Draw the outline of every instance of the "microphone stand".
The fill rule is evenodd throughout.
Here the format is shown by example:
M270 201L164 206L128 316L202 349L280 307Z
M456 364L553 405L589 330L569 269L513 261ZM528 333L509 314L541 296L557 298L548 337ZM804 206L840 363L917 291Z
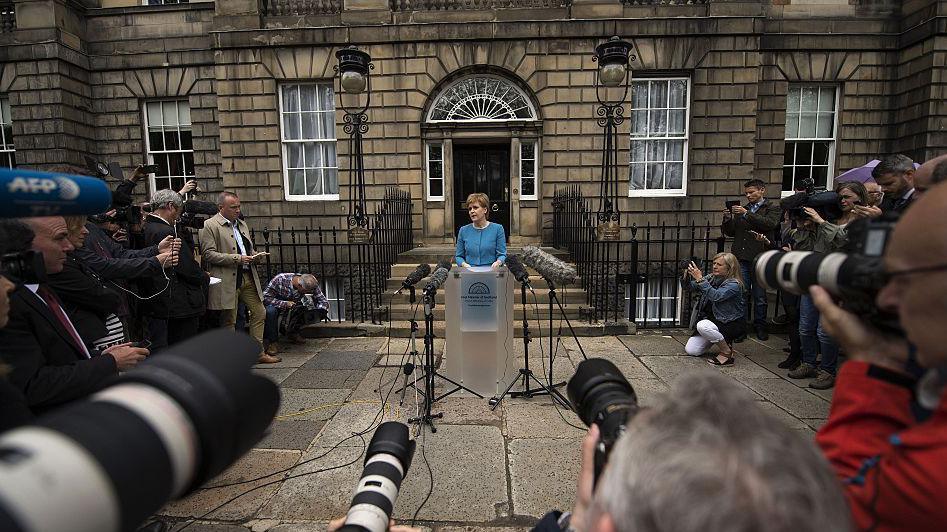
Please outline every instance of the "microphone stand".
M424 412L417 417L409 419L408 423L427 424L431 429L432 433L436 433L436 428L432 420L443 418L443 413L432 414L432 407L434 403L460 390L464 390L473 394L482 400L483 396L443 375L437 371L434 352L434 316L433 312L437 288L423 291L423 300L425 319L425 328L424 343L425 353L424 374L421 378L425 379L424 406ZM453 384L455 388L439 396L435 396L435 378L440 378Z
M543 278L547 283L549 299L548 305L549 323L549 362L548 387L555 388L565 385L565 382L553 384L553 364L554 360L553 337L553 303L555 302L559 309L561 315L565 320L574 339L584 359L588 359L579 341L576 333L570 321L560 300L557 295L555 283L547 276L543 274ZM559 332L557 337L561 336L561 322Z
M394 393L400 393L400 400L399 405L403 406L407 387L418 389L416 385L420 378L416 379L412 382L408 384L408 380L418 365L415 363L419 360L420 354L416 347L416 340L419 327L418 323L412 314L410 321L410 338L409 342L410 350L410 361L403 364L402 369L404 377L404 382L402 387ZM408 286L409 292L409 306L415 304L417 300L416 297L415 285ZM422 395L426 392L418 390ZM397 375L394 380L397 381Z
M530 335L526 292L528 285L528 280L523 280L520 287L521 303L523 307L523 321L524 367L518 370L519 376L513 379L504 392L488 401L491 410L495 410L506 396L530 398L539 395L548 395L565 407L571 409L569 402L554 387L546 386L533 372L529 367L529 344L532 339ZM524 391L510 392L514 385L521 380ZM537 389L530 389L530 378L538 385ZM562 383L555 386L561 386L566 383Z

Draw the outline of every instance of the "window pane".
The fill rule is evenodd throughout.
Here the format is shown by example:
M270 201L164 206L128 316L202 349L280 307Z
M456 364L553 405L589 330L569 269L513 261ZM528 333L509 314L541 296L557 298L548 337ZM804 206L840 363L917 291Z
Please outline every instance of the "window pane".
M323 191L322 170L306 170L306 184L307 186L306 193L310 195L320 195L324 193Z
M2 129L3 131L4 149L14 149L13 141L12 124L5 124Z
M797 143L796 150L795 165L810 165L812 160L812 142L801 142Z
M521 159L535 159L535 144L532 142L524 142L521 146Z
M814 180L817 187L825 187L827 183L827 167L821 166L816 166L812 168L812 176Z
M813 164L824 165L829 165L829 142L815 142L814 147Z
M798 138L799 136L799 115L796 113L786 113L786 119L785 138L789 139Z
M834 111L835 103L835 89L831 87L821 87L819 93L819 108L820 112Z
M435 180L430 180L430 196L434 197L438 197L443 196L443 181L439 179Z
M668 161L684 161L684 141L669 141L667 144L667 157L666 155Z
M521 177L534 177L534 162L530 160L522 160L521 163L521 174L520 172Z
M664 161L665 159L666 141L648 141L648 148L647 161Z
M636 109L646 109L648 106L648 81L637 81L632 83L632 107Z
M801 97L801 110L804 112L813 112L817 111L818 101L818 89L814 87L803 87Z
M640 136L642 137L647 136L648 116L648 111L632 111L631 137Z
M338 183L338 170L335 168L328 168L323 171L325 182L325 194L338 194L339 190Z
M182 176L184 171L182 153L174 153L172 154L168 154L168 161L169 165L168 167L169 175L174 176Z
M284 138L293 140L301 139L300 124L300 115L295 113L289 113L283 115L284 129Z
M302 170L290 170L288 174L290 194L295 195L301 195L305 194L305 172Z
M679 189L683 188L683 163L667 163L665 168L667 183L667 188L672 189Z
M796 142L785 142L784 159L784 165L790 165L794 164L795 158L795 150Z
M317 143L304 143L305 157L305 168L317 168L323 166L323 156L321 146Z
M800 88L796 87L790 89L787 95L787 112L798 113L800 109L800 97L801 93Z
M190 129L182 129L180 133L181 145L181 149L188 150L193 150L192 133Z
M819 113L817 119L818 125L817 134L816 136L820 138L829 138L833 137L833 120L834 116L833 114Z
M288 85L283 87L283 111L290 112L299 110L298 93L298 85Z
M663 109L658 110L652 110L649 114L649 134L653 136L666 136L668 130L667 111Z
M794 169L794 183L797 184L803 179L811 177L811 166L796 166Z
M162 102L163 124L167 126L171 125L175 125L178 123L177 118L177 109L176 102Z
M645 175L645 164L631 164L630 175L631 190L639 190L644 189Z
M154 164L158 164L158 171L156 172L156 176L165 176L169 175L169 169L168 154L157 154L153 156L154 158Z
M665 81L651 81L649 87L650 92L649 99L649 107L653 109L658 108L667 108L668 104L668 83Z
M648 175L648 189L660 189L664 188L664 167L663 163L653 163L648 165L647 169Z
M5 124L8 124L12 122L9 100L5 98L0 99L0 121Z
M336 146L334 142L329 142L327 143L321 143L324 162L325 167L330 168L337 168L336 151Z
M432 144L428 146L429 152L429 160L434 161L438 161L442 160L442 146L439 144Z
M812 138L816 137L816 113L803 113L800 118L800 123L799 138Z
M152 151L160 151L164 150L164 139L162 131L158 129L149 128L149 149Z
M163 122L160 102L148 102L146 107L147 111L147 120L149 127L161 126Z
M647 141L634 141L634 139L631 143L631 155L630 162L646 162L646 149Z
M304 168L303 149L302 144L298 143L286 143L286 164L287 168Z
M191 123L189 104L186 102L178 102L177 111L178 109L178 124L183 126L192 124Z
M336 139L335 126L335 116L334 112L321 112L322 129L323 139Z
M319 106L317 88L315 85L303 85L299 87L300 101L300 110L305 111L315 111L319 110Z
M782 191L787 192L794 191L793 172L793 168L790 166L786 166L783 168L782 187Z
M685 110L671 110L669 114L669 123L668 130L669 136L683 136L685 131Z
M180 146L178 134L176 129L166 129L164 132L164 144L166 150L179 150Z
M686 108L686 87L687 85L686 80L670 80L670 84L669 103L670 107Z
M321 103L320 110L332 111L334 115L335 108L334 101L334 88L330 85L320 85L320 90L319 91L321 98Z
M194 176L195 174L194 156L193 152L183 152L184 166L184 173L183 175L187 177ZM179 191L180 188L174 189ZM182 184L183 187L183 181Z
M323 138L320 134L317 120L319 116L315 113L301 113L302 133L302 139L318 139Z
M434 180L443 179L443 169L441 161L432 161L429 166L430 179Z

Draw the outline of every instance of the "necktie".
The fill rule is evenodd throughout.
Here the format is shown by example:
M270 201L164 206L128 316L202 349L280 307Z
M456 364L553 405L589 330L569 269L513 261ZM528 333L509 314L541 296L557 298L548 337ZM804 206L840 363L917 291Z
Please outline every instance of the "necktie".
M90 356L83 342L67 317L61 306L57 297L44 286L40 286L37 291L37 295L39 295L47 305L50 310L60 323L64 329L68 332L76 347L88 358Z

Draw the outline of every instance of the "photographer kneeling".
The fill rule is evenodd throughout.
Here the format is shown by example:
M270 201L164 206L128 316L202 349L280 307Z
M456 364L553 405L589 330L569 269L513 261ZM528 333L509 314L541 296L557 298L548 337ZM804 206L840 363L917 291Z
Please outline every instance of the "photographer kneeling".
M696 309L699 321L696 322L696 334L689 339L684 350L691 356L700 356L713 344L717 345L719 353L707 361L712 365L725 366L733 365L733 355L730 343L746 333L746 324L743 319L745 310L744 283L737 259L732 253L718 253L713 259L712 276L706 278L694 262L689 263L685 274L691 276L690 289L699 291L700 296Z
M829 417L815 439L843 482L857 529L920 531L942 530L947 519L944 495L947 491L947 396L944 384L947 379L947 330L947 226L940 222L947 199L947 186L935 186L909 209L893 230L883 257L887 282L876 298L877 307L896 313L907 339L888 337L860 320L857 316L838 307L822 287L811 287L811 296L822 315L822 324L844 349L849 360L840 371Z

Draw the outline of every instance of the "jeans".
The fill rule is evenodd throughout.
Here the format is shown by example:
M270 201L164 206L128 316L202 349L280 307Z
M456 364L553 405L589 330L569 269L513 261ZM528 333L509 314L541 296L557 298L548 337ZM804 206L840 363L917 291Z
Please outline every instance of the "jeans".
M786 292L781 292L782 304L788 319L787 324L789 329L788 334L790 352L790 356L801 359L801 343L799 333L799 319L800 315L799 308L799 304L800 296Z
M815 367L819 349L822 356L819 368L833 375L836 375L839 350L835 342L824 330L820 322L820 314L813 301L809 295L803 295L800 299L799 333L802 350L802 361Z
M753 261L748 261L740 260L740 267L744 283L750 296L750 303L746 308L746 317L748 322L749 320L752 306L753 320L754 326L766 326L767 302L767 298L765 289L755 282L753 274Z
M278 317L280 309L276 306L272 305L265 305L265 310L266 314L263 337L265 341L272 343L278 339Z
M691 356L700 356L713 344L717 343L724 340L724 338L716 324L709 320L705 319L699 321L696 325L696 330L698 334L689 338L685 347L685 352Z

